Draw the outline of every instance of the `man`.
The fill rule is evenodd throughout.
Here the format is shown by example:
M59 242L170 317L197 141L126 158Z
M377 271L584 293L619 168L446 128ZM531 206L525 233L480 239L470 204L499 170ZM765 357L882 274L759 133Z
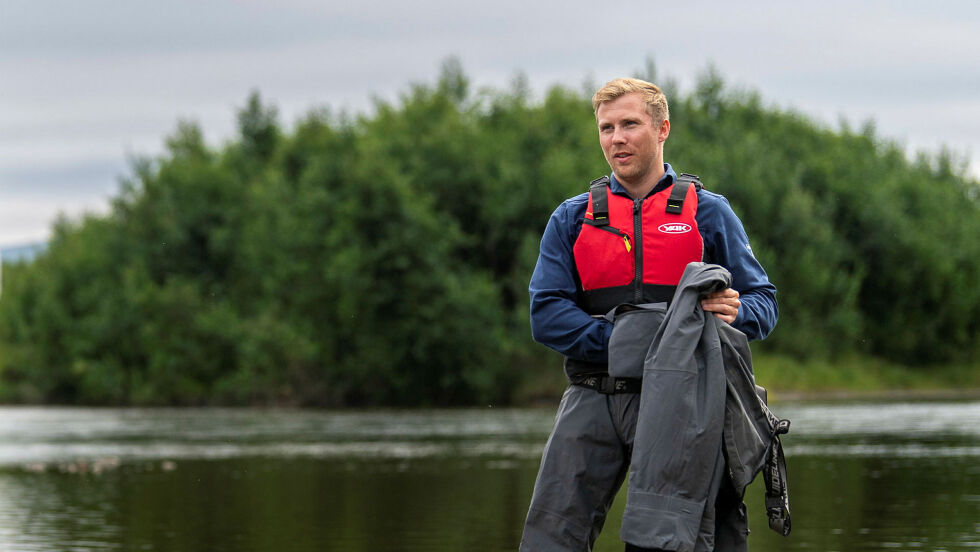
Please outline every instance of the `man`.
M669 301L687 263L699 260L724 266L732 275L732 287L704 296L701 307L755 340L769 335L777 320L776 290L753 255L742 224L722 196L704 190L693 177L677 174L664 160L664 144L671 132L666 97L656 85L636 79L616 79L603 86L593 98L600 145L613 174L592 183L591 191L566 200L554 212L542 237L539 256L529 287L533 339L565 355L565 371L572 383L563 396L554 428L544 452L521 543L521 551L591 550L630 464L639 397L636 377L609 377L607 363L612 323L602 316L621 304L642 304ZM647 550L627 543L626 550Z

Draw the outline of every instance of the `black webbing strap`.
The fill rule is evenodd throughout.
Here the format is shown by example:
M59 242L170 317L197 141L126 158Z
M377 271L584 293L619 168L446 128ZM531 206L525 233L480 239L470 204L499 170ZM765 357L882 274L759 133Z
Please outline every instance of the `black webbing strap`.
M574 376L570 378L570 382L574 385L589 388L604 394L640 393L642 386L642 380L638 378L616 378L608 376L598 375L589 375L585 376Z
M609 224L609 220L608 199L607 195L609 182L609 176L604 176L594 180L590 184L590 188L594 226L604 226Z
M684 202L690 186L694 185L698 189L704 188L698 176L686 173L681 173L676 179L670 196L667 201L665 212L671 214L681 214Z
M764 472L766 492L765 497L766 510L770 528L783 536L789 536L791 529L791 523L787 484L787 473L784 453L778 435L789 432L790 420L778 420L774 426L772 439Z

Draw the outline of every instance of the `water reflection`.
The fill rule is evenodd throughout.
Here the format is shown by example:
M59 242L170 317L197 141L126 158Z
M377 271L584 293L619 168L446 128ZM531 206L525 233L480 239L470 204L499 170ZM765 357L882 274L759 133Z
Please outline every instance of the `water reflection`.
M793 501L794 535L783 544L767 531L755 531L753 544L768 550L804 547L819 550L980 550L978 498L980 487L980 402L904 402L868 404L811 404L789 405L779 413L792 419L794 433L785 441L791 458L790 489ZM763 526L761 499L748 502Z
M284 550L402 551L511 550L515 549L542 446L553 420L553 409L499 410L330 412L233 410L0 408L0 550ZM980 550L980 402L780 404L776 413L794 420L791 434L784 440L790 460L790 485L795 533L786 540L766 530L759 483L749 489L753 550ZM621 493L597 550L622 550L616 531L625 493Z
M240 457L353 457L358 458L501 457L533 458L540 454L542 433L547 434L552 414L537 410L382 411L360 412L261 411L224 409L98 409L0 408L0 466L114 457L129 460L162 459L222 459Z

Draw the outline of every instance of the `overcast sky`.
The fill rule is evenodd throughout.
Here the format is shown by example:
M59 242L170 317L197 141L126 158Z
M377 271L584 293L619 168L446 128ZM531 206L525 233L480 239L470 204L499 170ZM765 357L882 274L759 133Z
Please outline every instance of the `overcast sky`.
M730 85L757 90L770 105L799 110L835 128L842 117L857 126L873 118L880 135L897 140L911 150L938 151L943 145L966 156L980 153L980 1L685 2L627 1L614 2L501 0L473 3L456 0L278 1L0 0L0 247L47 239L56 213L104 212L131 155L156 155L180 118L199 122L210 144L221 144L233 131L235 111L254 88L277 107L286 125L317 105L359 111L370 110L372 95L393 101L412 82L433 82L445 57L457 55L475 86L507 87L517 72L523 72L538 93L555 82L578 88L587 80L598 83L635 72L652 56L661 75L677 81L684 92L711 63ZM979 175L978 160L971 162L971 174Z

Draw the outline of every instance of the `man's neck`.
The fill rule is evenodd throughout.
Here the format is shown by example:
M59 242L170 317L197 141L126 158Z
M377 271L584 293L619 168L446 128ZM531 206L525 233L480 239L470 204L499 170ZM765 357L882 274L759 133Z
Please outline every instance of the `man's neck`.
M641 199L646 197L657 185L666 173L662 162L649 171L641 181L635 183L626 181L617 175L617 179L630 196L636 199Z

